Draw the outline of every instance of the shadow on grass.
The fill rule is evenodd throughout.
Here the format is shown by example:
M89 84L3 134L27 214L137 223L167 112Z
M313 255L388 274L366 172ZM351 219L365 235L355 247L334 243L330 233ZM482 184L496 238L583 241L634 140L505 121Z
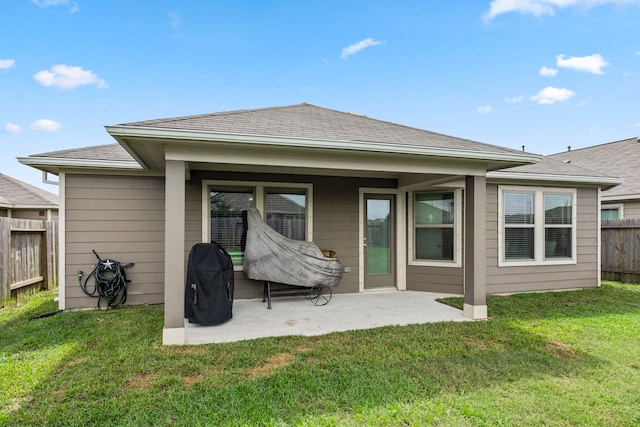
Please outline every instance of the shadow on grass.
M34 294L30 297L24 297L17 301L8 301L4 307L0 309L0 328L7 328L12 325L32 319L36 316L53 312L58 309L58 303L53 300L54 296L58 294L56 290L51 290Z
M20 404L10 410L0 424L199 425L257 425L298 422L309 418L361 412L371 408L434 398L451 393L462 393L535 378L581 376L609 362L511 325L502 318L527 319L606 315L637 311L638 293L621 287L604 287L581 294L565 293L521 295L489 298L489 306L497 320L490 322L428 324L337 333L318 337L290 337L263 339L235 343L186 347L161 347L160 342L162 327L162 307L145 307L99 312L66 313L53 317L19 324L20 334L0 334L3 339L0 349L6 355L72 341L79 343L58 365L54 373L40 379ZM576 306L590 303L591 309L576 310ZM48 334L37 333L36 328L51 330Z

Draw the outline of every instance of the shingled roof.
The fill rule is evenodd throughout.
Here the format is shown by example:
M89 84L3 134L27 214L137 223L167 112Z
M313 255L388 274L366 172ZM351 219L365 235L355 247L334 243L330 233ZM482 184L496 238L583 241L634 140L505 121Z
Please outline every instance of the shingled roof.
M54 194L41 189L24 182L0 173L0 207L7 208L26 208L31 206L40 208L45 207L58 208L58 196Z
M217 133L285 137L333 141L381 143L496 153L523 153L512 149L450 136L367 117L361 114L342 112L306 103L295 105L252 109L133 122L119 125L128 127L157 128L176 130L213 132Z
M592 170L624 179L624 183L608 190L604 193L607 197L620 196L640 195L640 143L635 137L623 140L617 141L580 149L550 155L549 158Z
M31 158L38 157L66 159L90 160L105 161L119 161L136 163L135 161L127 151L118 144L109 144L104 145L70 149L36 154L28 156Z

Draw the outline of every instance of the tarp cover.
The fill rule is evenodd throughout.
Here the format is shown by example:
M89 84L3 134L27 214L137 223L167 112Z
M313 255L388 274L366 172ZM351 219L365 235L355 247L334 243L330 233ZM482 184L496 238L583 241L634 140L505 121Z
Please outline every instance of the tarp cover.
M339 258L326 258L315 243L288 239L274 230L265 223L257 209L253 208L247 211L248 228L244 256L244 272L251 279L305 287L321 286L334 287L338 285L342 277L343 267Z

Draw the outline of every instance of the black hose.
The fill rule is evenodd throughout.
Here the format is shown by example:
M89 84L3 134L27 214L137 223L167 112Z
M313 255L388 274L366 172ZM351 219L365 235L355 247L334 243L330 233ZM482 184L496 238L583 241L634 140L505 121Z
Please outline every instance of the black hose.
M95 250L91 250L98 259L98 263L94 266L93 270L87 277L83 283L82 278L82 271L79 271L78 275L80 287L86 295L98 297L98 308L102 309L103 305L106 305L104 310L126 302L127 295L126 284L131 281L126 279L125 269L134 265L134 263L122 264L116 260L108 259L101 259ZM92 291L88 290L87 283L92 276L94 279L94 287Z

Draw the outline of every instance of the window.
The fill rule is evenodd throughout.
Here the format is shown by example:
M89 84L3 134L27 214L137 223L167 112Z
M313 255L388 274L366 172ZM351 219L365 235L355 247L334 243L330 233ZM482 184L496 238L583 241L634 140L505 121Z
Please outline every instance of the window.
M539 263L575 263L575 249L576 245L575 230L575 210L576 190L550 189L536 189L513 187L501 187L499 203L499 242L500 260L499 265L523 265Z
M254 201L254 188L220 188L212 187L210 190L210 216L211 220L210 233L210 241L214 241L224 247L231 257L234 264L242 264L247 230L246 213L247 209L255 206Z
M601 220L619 219L623 219L623 204L617 204L615 205L602 205L600 210L601 214Z
M413 192L413 198L411 218L413 231L410 242L412 257L410 263L416 265L439 265L458 266L461 261L461 208L460 197L461 190L442 192Z
M504 192L504 237L505 259L534 259L534 232L535 222L534 203L535 193L520 193Z
M241 269L246 241L247 223L246 213L249 208L257 208L269 226L286 237L295 240L312 240L312 232L309 219L310 213L312 186L308 184L289 184L222 181L203 181L203 242L215 241L225 248L232 258L234 265Z
M306 190L292 189L274 189L266 188L265 203L266 220L269 226L279 233L290 239L299 240L305 240L306 234Z

